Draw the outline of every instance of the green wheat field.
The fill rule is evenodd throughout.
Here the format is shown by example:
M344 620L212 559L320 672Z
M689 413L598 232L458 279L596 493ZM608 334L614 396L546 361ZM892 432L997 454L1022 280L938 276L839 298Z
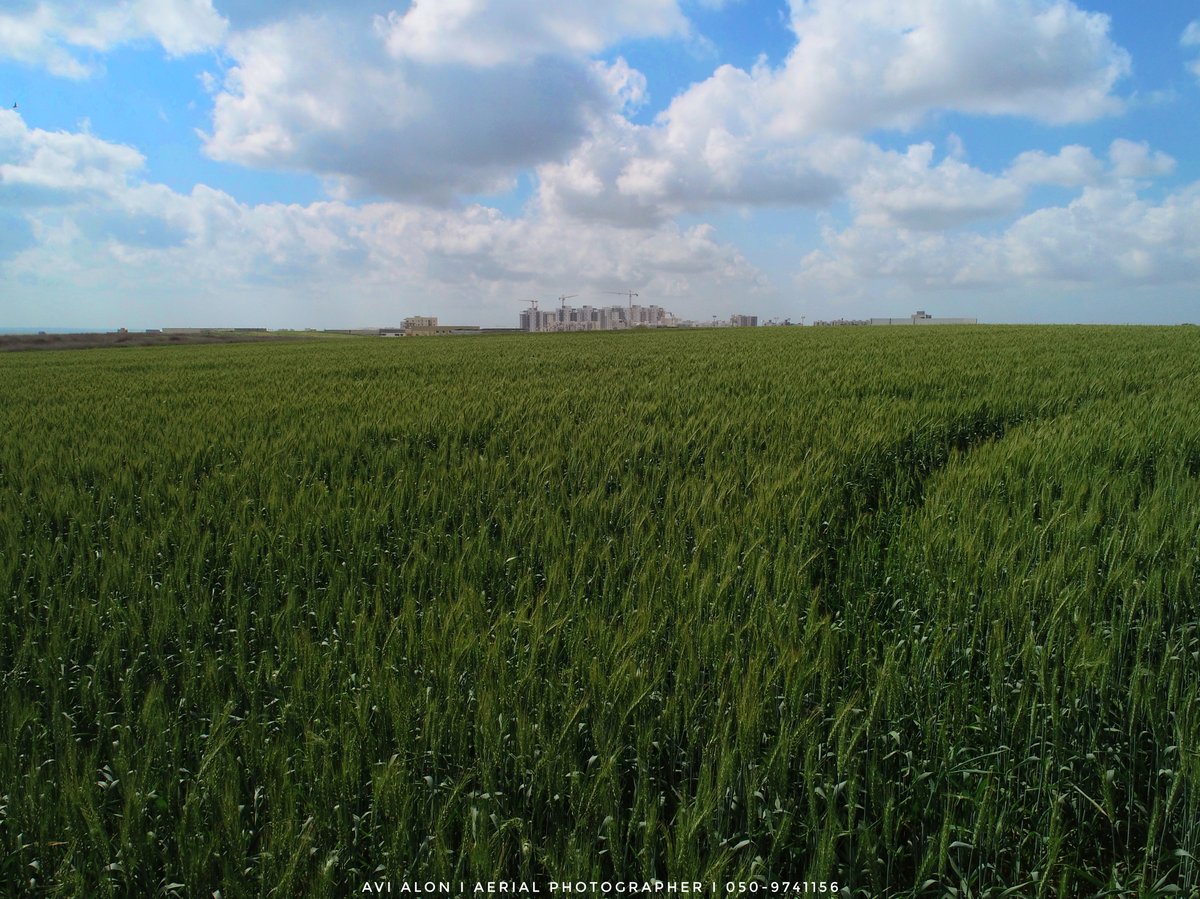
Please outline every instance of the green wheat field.
M1200 328L982 327L742 330L390 340L342 340L5 354L0 363L0 896L148 897L347 896L373 881L695 880L756 890L787 881L791 895L886 896L1196 896L1200 882Z

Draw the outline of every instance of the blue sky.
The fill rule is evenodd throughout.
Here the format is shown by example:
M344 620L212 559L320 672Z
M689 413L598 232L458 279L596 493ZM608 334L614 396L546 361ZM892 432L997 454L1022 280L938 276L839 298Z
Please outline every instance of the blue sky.
M606 302L607 290L631 289L687 318L745 312L791 320L907 314L916 308L996 322L1200 322L1200 4L1015 0L577 0L425 0L337 5L317 0L17 0L0 11L0 106L0 150L0 327L142 328L177 325L370 326L428 313L455 322L510 326L527 299L575 292L582 302Z

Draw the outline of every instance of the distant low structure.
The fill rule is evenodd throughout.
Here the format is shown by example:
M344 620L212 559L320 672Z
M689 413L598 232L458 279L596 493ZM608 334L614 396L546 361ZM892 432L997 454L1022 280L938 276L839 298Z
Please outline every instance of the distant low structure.
M923 310L919 310L907 318L870 318L870 325L972 325L978 323L976 318L952 317L939 318L931 316Z
M978 323L977 318L953 317L940 318L931 316L925 310L920 310L905 318L886 318L854 319L818 320L813 322L813 326L880 326L903 325L973 325Z
M397 335L394 329L380 329L380 336L430 336L463 334L481 331L479 325L443 325L438 323L437 317L429 316L413 316L405 319L401 330L402 334Z
M754 315L734 314L730 319L730 327L758 327L758 317Z

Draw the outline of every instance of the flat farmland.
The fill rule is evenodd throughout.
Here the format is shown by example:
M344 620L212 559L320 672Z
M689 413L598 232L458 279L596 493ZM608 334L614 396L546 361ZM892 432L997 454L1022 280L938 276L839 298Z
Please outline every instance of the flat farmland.
M1195 895L1200 872L1200 328L953 327L728 329L680 332L266 343L0 355L0 894L38 896L345 896L375 881L621 881L788 882L797 896L834 883L840 896L990 896Z

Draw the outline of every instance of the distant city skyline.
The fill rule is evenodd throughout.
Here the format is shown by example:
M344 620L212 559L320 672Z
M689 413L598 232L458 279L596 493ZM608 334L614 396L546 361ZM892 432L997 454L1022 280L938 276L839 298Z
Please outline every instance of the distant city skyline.
M518 329L531 333L620 330L640 327L659 328L684 328L720 326L753 327L758 325L758 317L752 314L736 313L720 320L715 315L709 320L689 319L659 305L634 303L595 305L591 304L567 305L563 296L559 305L544 309L535 301L518 315ZM631 299L638 294L630 293Z
M0 10L0 328L90 329L183 326L351 327L391 323L412 312L507 328L527 298L636 289L641 299L699 321L744 310L766 320L857 320L934 308L990 322L1200 322L1200 5L1096 0L635 0L539 2L372 0L349 7L325 1L165 0L143 2L41 0Z

